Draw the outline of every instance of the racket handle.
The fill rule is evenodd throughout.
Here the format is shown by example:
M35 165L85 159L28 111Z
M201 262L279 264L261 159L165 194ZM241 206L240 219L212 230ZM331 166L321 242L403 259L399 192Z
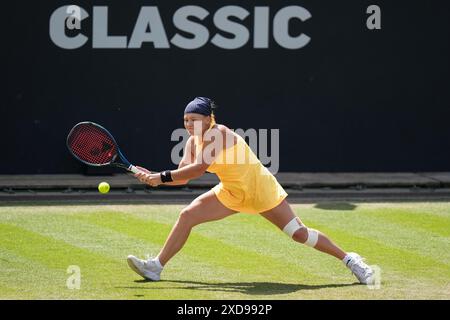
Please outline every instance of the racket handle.
M140 173L142 171L140 170L136 167L132 165L130 165L128 169L130 171L136 174L136 173Z

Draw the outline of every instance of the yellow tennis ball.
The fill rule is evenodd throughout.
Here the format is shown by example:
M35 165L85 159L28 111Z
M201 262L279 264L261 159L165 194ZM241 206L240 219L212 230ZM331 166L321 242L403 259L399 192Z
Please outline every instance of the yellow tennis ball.
M100 193L108 193L110 189L110 185L106 182L102 182L98 185L98 189Z

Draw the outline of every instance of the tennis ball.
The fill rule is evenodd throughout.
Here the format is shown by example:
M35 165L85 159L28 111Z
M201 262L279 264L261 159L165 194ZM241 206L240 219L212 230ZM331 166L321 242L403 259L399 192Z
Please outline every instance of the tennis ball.
M102 182L98 185L98 189L100 193L108 193L110 189L110 185L106 182Z

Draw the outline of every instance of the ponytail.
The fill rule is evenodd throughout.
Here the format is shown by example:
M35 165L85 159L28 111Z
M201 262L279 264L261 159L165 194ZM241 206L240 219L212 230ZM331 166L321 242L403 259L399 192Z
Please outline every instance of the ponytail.
M210 116L211 117L211 121L210 128L212 128L216 123L215 116L212 112Z

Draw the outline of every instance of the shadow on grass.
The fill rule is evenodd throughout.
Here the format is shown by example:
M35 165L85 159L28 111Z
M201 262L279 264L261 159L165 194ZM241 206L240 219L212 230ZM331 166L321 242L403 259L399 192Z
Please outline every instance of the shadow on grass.
M353 210L357 208L357 205L356 205L349 203L341 203L337 202L335 203L331 202L329 203L325 202L323 203L319 203L314 206L314 208L325 210L339 210L348 211Z
M304 290L313 290L331 288L337 288L360 285L359 283L345 284L306 285L304 284L277 283L273 282L234 282L212 283L192 281L170 280L162 280L153 284L157 285L159 283L170 283L181 284L185 286L170 287L152 286L141 286L115 287L122 289L131 289L154 290L158 289L163 290L183 289L184 290L197 290L214 291L236 293L240 293L250 295L271 295L286 294ZM134 283L151 283L154 281L146 280L135 280Z

